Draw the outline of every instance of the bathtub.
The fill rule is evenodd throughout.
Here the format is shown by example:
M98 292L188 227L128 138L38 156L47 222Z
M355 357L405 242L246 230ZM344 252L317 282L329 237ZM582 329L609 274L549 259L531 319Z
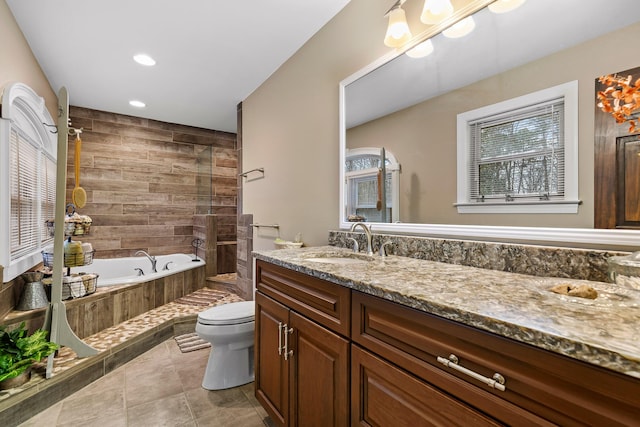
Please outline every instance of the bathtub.
M80 267L75 267L71 268L71 273L78 273L82 272L91 273L95 273L99 275L97 286L102 287L117 285L123 285L149 281L171 275L180 272L192 269L205 265L204 261L199 258L195 261L193 255L181 254L173 254L169 255L162 255L156 256L157 262L156 267L158 273L152 273L150 260L144 256L118 258L104 259L94 259L91 264ZM136 268L141 269L145 274L140 276Z

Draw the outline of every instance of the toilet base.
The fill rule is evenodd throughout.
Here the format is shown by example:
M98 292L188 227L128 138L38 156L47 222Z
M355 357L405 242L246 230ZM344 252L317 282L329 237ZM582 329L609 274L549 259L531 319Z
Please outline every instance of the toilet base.
M210 352L209 358L202 383L203 388L209 390L219 390L231 388L247 384L254 381L254 350L253 346L236 349L232 349L226 346L216 348L212 348Z

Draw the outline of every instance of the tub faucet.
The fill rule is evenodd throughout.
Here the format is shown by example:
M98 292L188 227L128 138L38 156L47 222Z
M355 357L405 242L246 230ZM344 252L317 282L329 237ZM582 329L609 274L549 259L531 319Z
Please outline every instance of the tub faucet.
M351 227L351 232L354 232L357 227L360 226L363 230L366 236L367 250L367 254L369 255L373 255L372 244L372 234L370 228L365 223L361 222L355 222Z
M163 270L169 270L169 265L175 262L171 261L170 261L168 262L164 265Z
M157 273L157 267L156 269L157 260L155 256L152 256L150 255L146 252L142 250L140 250L136 252L135 255L142 254L146 256L149 260L151 262L152 270L153 273Z

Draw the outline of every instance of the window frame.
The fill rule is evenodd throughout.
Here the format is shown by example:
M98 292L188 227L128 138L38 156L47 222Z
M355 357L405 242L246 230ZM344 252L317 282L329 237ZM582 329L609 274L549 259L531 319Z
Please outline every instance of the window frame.
M391 196L386 199L391 201L391 222L399 222L400 215L399 188L399 180L400 166L394 154L389 151L385 151L385 157L389 164L385 167L387 176L390 177L390 182ZM374 180L377 179L378 168L369 168L352 171L344 171L344 186L343 190L346 197L344 199L345 203L343 213L345 220L348 216L350 207L356 198L352 193L352 182L355 180L361 180L367 178ZM370 156L380 156L380 148L370 147L363 147L361 148L347 149L345 155L345 161L353 157ZM345 163L341 166L345 169Z
M576 80L494 104L458 114L457 119L457 201L454 205L460 213L577 213L580 202L578 195L578 81ZM534 105L562 98L564 103L564 196L549 200L516 199L512 201L491 199L490 201L476 201L471 199L470 178L470 167L473 161L470 145L472 134L472 128L470 124L488 117L496 117Z
M35 150L37 158L31 161L40 166L45 159L49 159L55 175L57 154L57 137L54 130L44 125L53 125L54 121L46 108L45 101L26 85L21 83L12 83L5 86L1 96L0 139L0 235L7 237L0 240L0 264L3 268L3 282L7 282L42 262L41 249L53 242L53 238L47 236L45 216L50 214L43 209L42 193L44 182L52 176L45 168L40 167L33 186L33 207L35 214L35 219L32 223L35 235L39 237L30 245L30 249L14 259L12 255L11 235L12 183L12 171L15 167L11 161L12 157L10 153L12 134L16 135L18 144L30 144ZM55 202L55 177L52 186L53 194L43 203Z

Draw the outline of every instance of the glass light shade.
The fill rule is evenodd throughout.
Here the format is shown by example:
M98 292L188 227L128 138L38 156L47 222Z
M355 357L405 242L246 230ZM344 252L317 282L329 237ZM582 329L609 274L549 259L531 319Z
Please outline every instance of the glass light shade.
M451 0L425 0L423 10L420 18L423 23L428 24L437 24L443 21L454 13L454 9L450 1Z
M494 13L505 13L513 10L519 7L524 4L526 0L498 0L488 6L489 10Z
M389 23L384 42L385 45L391 47L400 47L409 41L412 37L411 33L408 26L405 13L403 9L398 7L389 12Z
M443 35L450 38L458 38L463 37L472 32L475 27L475 22L472 16L468 16L442 32Z
M411 49L406 52L407 56L414 58L420 58L425 57L431 54L434 50L432 41L429 39L417 45Z
M140 108L144 108L146 105L144 102L136 100L132 100L128 102L130 103L129 104L134 107Z

